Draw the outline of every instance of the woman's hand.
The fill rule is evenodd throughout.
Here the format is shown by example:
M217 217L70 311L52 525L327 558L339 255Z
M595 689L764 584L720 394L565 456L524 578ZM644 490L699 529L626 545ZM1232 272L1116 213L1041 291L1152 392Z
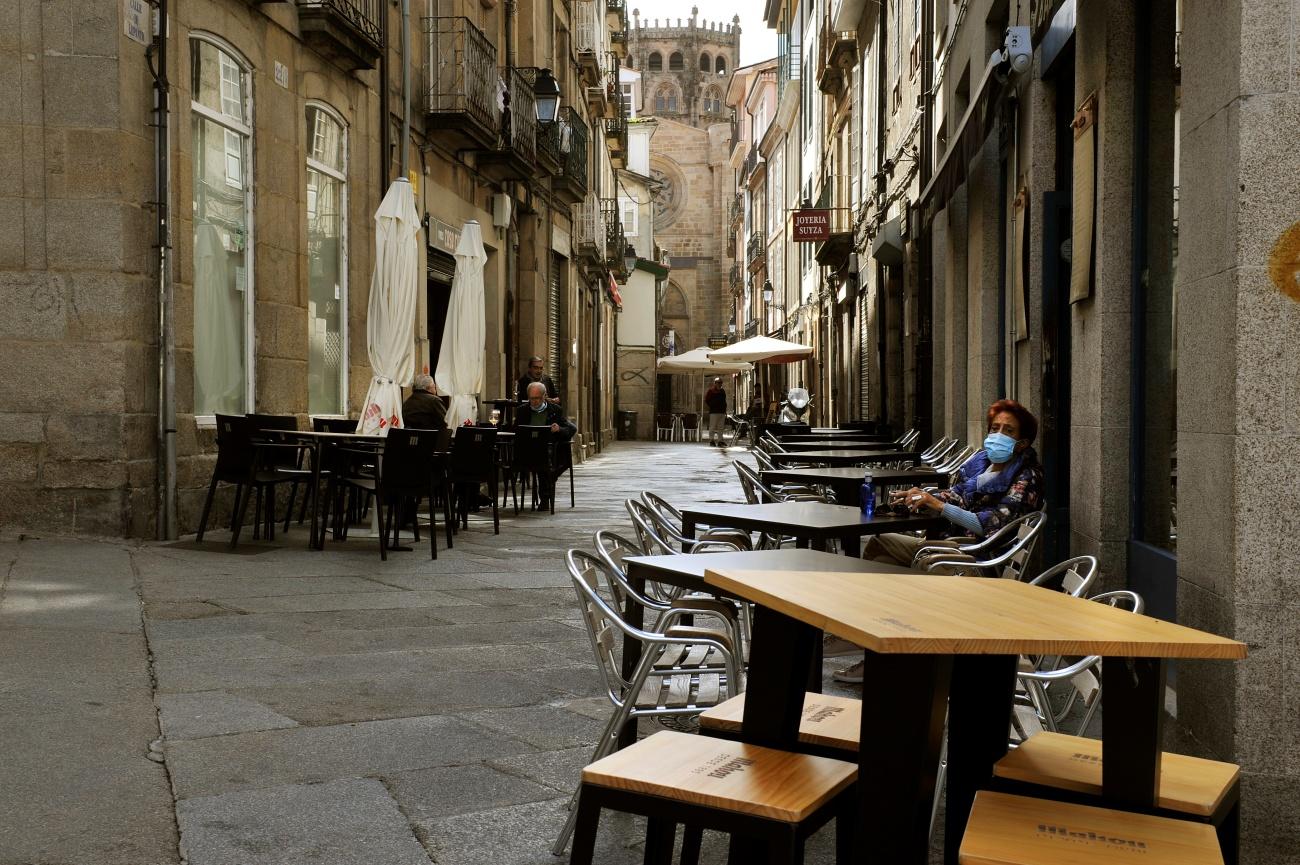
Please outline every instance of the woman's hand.
M905 492L893 494L892 498L895 503L901 502L914 512L918 512L924 508L938 513L942 512L944 503L933 495L917 487L913 487Z

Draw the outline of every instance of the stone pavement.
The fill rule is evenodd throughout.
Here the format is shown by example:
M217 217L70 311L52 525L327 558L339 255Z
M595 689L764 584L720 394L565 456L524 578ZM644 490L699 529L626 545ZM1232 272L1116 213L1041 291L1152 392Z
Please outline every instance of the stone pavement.
M700 444L627 443L577 467L577 508L561 491L555 516L504 511L500 536L480 516L431 562L426 541L381 563L375 541L356 538L317 553L306 550L303 529L227 552L222 531L205 541L139 545L62 539L6 539L0 548L0 865L300 865L554 865L549 846L562 823L565 805L609 710L561 559L568 546L590 548L592 531L605 526L631 531L621 501L649 488L676 502L738 501L739 486L723 452ZM639 822L615 817L603 821L597 861L619 865L642 860ZM812 843L809 862L830 861L829 831ZM721 861L720 839L710 837L704 861Z

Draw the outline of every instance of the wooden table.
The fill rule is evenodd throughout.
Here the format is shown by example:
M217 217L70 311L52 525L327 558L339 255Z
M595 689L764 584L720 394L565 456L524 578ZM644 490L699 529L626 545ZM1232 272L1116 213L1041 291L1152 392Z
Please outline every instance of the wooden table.
M919 451L873 450L855 448L853 449L834 449L811 452L777 452L769 454L770 459L777 464L784 465L793 463L806 464L817 463L832 466L848 466L872 463L915 461L919 459Z
M852 504L857 502L865 469L858 467L837 467L823 468L805 467L799 468L760 471L761 479L767 484L786 484L790 483L813 484L831 487L839 504ZM871 473L878 492L883 487L898 485L911 485L934 484L947 487L948 476L927 468L899 469L884 469L872 468Z
M1107 719L1103 727L1103 800L1117 807L1151 807L1158 801L1166 658L1236 659L1246 656L1245 644L1016 581L921 574L905 575L744 571L709 567L704 578L711 587L756 603L742 737L746 742L795 749L808 667L823 630L865 646L864 688L885 704L882 711L863 711L859 754L864 848L871 850L871 861L920 865L927 861L929 816L947 709L948 745L945 862L954 865L974 794L991 779L993 764L1005 754L1019 654L1103 655L1110 659L1101 667Z
M682 524L684 534L689 538L694 538L696 525L737 528L749 531L761 531L776 536L794 536L798 547L824 550L828 540L839 539L846 556L858 557L861 537L867 535L924 529L946 525L947 520L936 516L877 514L868 520L857 506L833 505L820 502L777 502L764 504L700 505L683 509Z
M781 549L720 553L635 556L624 559L623 564L629 581L636 590L644 595L646 583L652 581L683 588L691 592L706 592L727 596L705 582L705 569L756 569L802 573L842 572L855 573L912 573L908 568L813 550L785 548ZM623 675L630 680L641 657L641 643L624 636L621 664ZM626 621L639 629L644 627L644 609L629 597L625 602L623 613ZM636 724L630 720L621 735L623 744L635 742ZM820 691L820 660L816 661L817 676L814 690ZM815 653L819 660L822 646L818 642Z

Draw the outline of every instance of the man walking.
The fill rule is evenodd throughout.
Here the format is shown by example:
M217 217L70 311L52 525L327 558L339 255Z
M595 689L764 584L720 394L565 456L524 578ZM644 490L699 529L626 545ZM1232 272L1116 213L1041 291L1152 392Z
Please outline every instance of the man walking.
M725 392L722 387L722 381L720 377L715 377L710 387L705 393L705 404L708 410L708 428L711 446L723 446L722 433L727 411L727 400Z

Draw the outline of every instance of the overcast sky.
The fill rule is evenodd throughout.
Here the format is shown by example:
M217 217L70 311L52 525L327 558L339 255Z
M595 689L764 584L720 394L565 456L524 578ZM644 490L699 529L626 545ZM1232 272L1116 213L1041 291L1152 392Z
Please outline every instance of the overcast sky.
M740 14L742 32L741 39L741 64L745 65L776 57L776 32L768 28L762 18L763 3L759 0L737 0L730 4L692 0L630 0L628 9L640 9L642 21L660 19L661 24L667 19L681 18L685 24L693 6L699 6L699 20L730 22L733 15Z

